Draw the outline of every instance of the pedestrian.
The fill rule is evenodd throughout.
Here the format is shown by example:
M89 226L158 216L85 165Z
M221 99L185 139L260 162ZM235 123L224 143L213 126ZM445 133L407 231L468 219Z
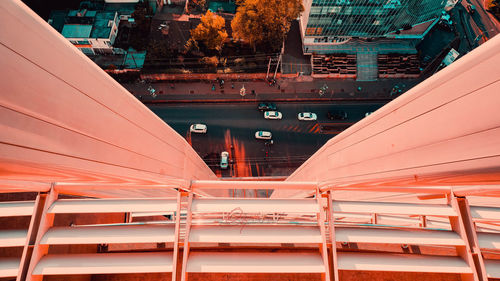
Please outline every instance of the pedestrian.
M174 84L172 83L171 82L170 88L173 89L175 88Z
M212 91L215 91L216 89L215 84L212 84Z
M231 88L234 89L235 88L234 83L231 83Z

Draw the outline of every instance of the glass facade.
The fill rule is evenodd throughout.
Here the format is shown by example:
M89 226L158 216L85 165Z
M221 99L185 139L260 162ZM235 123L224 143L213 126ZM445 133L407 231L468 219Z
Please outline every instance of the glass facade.
M326 38L320 38L314 41L323 40L330 40L325 37L383 37L387 34L402 29L409 29L414 25L433 19L439 16L446 4L446 0L313 0L310 8L305 35L310 36L319 37L323 36Z

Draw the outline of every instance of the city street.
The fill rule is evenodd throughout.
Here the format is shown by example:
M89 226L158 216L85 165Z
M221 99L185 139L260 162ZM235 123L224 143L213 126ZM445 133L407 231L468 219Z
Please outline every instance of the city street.
M494 36L499 33L500 29L500 25L494 18L491 14L486 11L483 1L479 0L462 0L458 6L454 8L462 15L462 20L465 25L465 30L463 30L463 36L466 36L471 48L474 48L483 43ZM469 4L474 5L475 8L475 12L471 13L466 9Z
M219 175L240 177L253 176L287 176L331 138L349 126L365 117L366 112L372 112L381 107L384 103L277 103L278 110L283 114L283 120L265 120L262 112L257 109L257 103L235 104L172 104L152 105L148 107L187 140L211 168ZM346 120L329 120L326 113L330 110L344 110L349 116ZM219 167L221 151L228 151L230 155L230 168L222 171ZM208 125L207 134L189 133L189 126L195 123L202 123ZM313 112L317 114L318 121L299 121L296 115L300 112ZM255 139L254 133L259 130L271 131L273 144L268 141Z

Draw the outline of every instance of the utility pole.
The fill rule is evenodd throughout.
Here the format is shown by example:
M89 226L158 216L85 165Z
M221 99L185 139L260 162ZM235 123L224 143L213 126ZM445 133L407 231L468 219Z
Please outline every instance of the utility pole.
M266 81L268 79L268 75L269 75L270 68L272 57L269 58L269 59L267 71L266 76Z
M279 67L282 55L280 54L278 58L278 63L277 61L275 72L273 78L274 79L276 79L277 72Z

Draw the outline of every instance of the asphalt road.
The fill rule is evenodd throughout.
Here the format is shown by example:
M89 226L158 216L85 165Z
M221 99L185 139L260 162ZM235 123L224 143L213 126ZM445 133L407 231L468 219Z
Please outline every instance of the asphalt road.
M489 13L485 9L483 0L461 0L463 7L467 7L467 3L473 4L476 8L476 12L472 14L467 13L466 18L470 26L473 30L474 38L470 38L472 45L476 44L479 42L484 42L499 33L499 25Z
M211 168L219 175L243 177L248 176L284 176L288 175L299 166L331 138L347 127L365 117L365 113L374 111L384 104L378 103L335 104L315 103L297 103L277 104L278 109L283 115L283 120L266 120L258 109L256 102L246 104L173 104L152 105L148 107L187 140ZM267 141L255 139L254 135L257 130L265 130L273 133L273 145L266 145ZM348 120L329 120L326 113L330 110L342 110L348 113ZM222 171L219 167L220 155L221 151L229 151L231 164L229 169ZM208 129L207 134L190 134L189 126L195 123L202 123L207 125ZM296 116L300 112L315 112L318 117L318 121L299 121Z

